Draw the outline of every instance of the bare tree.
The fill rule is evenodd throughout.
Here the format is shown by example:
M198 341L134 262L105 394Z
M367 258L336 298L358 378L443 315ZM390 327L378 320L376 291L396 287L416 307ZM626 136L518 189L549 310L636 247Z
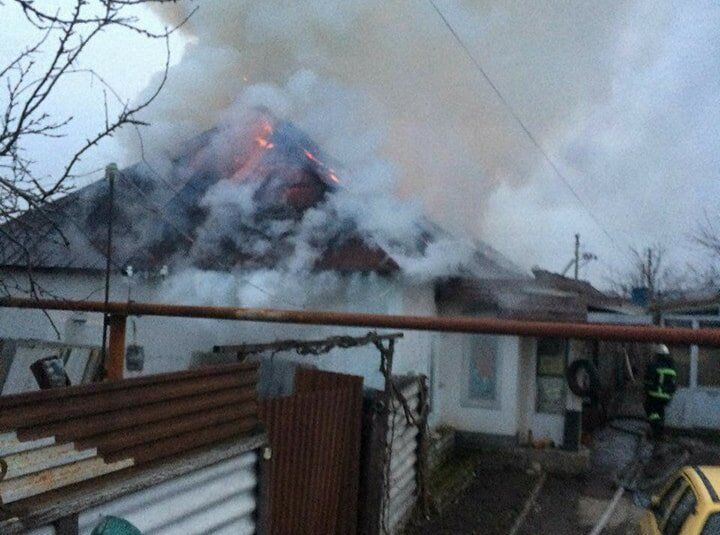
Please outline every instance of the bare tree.
M616 273L609 282L613 291L624 297L630 297L634 288L643 288L647 289L649 301L656 301L675 293L681 293L686 290L687 282L685 273L678 271L675 267L667 265L667 249L661 244L656 244L641 250L631 248L631 264L626 270Z
M181 25L158 32L149 30L137 15L137 7L146 4L172 2L176 0L71 0L66 7L51 12L45 1L25 0L0 0L1 9L19 8L35 33L35 39L5 65L0 65L0 82L4 91L0 98L0 240L13 245L16 251L21 251L30 287L23 289L36 296L39 290L32 280L33 258L22 235L38 231L34 226L38 221L52 229L46 235L67 245L67 239L50 215L52 203L69 192L78 176L76 169L82 158L102 141L128 126L136 128L145 124L139 117L140 112L153 102L164 86L169 68L169 37ZM125 100L92 69L81 68L79 62L91 43L108 29L121 29L164 44L166 52L165 67L159 83L147 96L136 102ZM101 124L94 132L83 132L84 141L68 156L57 173L50 176L38 174L35 162L44 155L30 153L27 146L38 138L46 139L63 137L73 129L73 116L57 116L50 104L50 97L57 92L58 83L66 77L83 72L102 87L104 98L100 100L98 114L105 114ZM10 292L7 281L0 278L0 294ZM34 216L31 223L21 216L31 210Z
M701 268L696 268L693 270L698 286L703 287L710 287L716 290L720 285L720 215L713 218L711 215L705 212L695 231L691 236L691 240L702 252L706 254L708 262Z

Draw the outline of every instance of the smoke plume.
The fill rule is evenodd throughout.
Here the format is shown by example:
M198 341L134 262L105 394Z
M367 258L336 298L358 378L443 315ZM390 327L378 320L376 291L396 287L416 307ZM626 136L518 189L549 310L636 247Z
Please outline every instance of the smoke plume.
M703 192L717 174L717 97L718 37L719 9L709 2L677 7L644 2L604 2L572 9L556 3L435 2L477 60L585 201L583 207L553 172L455 40L429 2L330 1L298 2L270 0L203 3L184 29L188 42L182 60L173 68L167 90L147 118L155 125L147 137L154 154L172 154L179 142L231 118L234 111L252 104L266 106L282 118L294 122L333 158L345 166L354 188L379 188L420 202L406 210L423 212L457 234L487 239L526 267L537 262L559 270L571 250L573 232L579 231L606 266L622 264L627 247L671 237L669 247L676 246L711 197ZM386 209L379 200L366 220L401 229L408 214ZM157 8L167 23L179 21L197 4L184 2ZM598 262L589 275L597 281L602 268ZM641 211L636 208L643 197L651 199Z

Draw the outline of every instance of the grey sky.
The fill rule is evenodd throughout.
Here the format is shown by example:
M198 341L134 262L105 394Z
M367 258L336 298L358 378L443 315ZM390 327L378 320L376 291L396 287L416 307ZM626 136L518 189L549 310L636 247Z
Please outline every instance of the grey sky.
M226 67L253 53L234 34L274 24L277 42L295 47L307 37L292 32L311 24L300 17L320 17L326 25L336 24L338 35L328 39L329 48L341 39L366 47L373 57L367 63L347 49L336 55L354 62L348 69L325 50L312 55L317 42L310 43L304 56L290 51L288 65L253 73L275 83L293 69L308 67L348 84L357 82L348 72L358 70L364 75L356 90L370 94L388 116L389 160L396 156L404 175L400 191L422 201L435 218L459 232L466 231L485 239L525 268L535 264L560 271L572 256L574 232L580 232L587 249L601 257L582 274L601 285L610 270L626 263L629 247L664 242L678 264L698 258L688 247L687 237L705 210L718 213L720 158L720 6L713 2L674 3L668 2L505 2L437 2L480 63L580 196L583 206L552 171L472 65L426 1L382 3L387 27L384 35L365 42L367 14L338 15L329 2L308 14L295 12L295 6L268 12L279 2L265 2L263 10L218 1L201 5L194 29L174 40L176 84L167 86L172 94L159 103L151 118L180 119L195 94L199 115L222 99L234 99L240 85L227 84L227 77L240 75ZM163 48L124 34L107 35L85 60L130 97L142 89L162 64ZM97 87L88 93L86 77L64 85L52 106L60 113L95 105L75 122L76 133L90 126L102 107ZM0 46L0 60L5 61L29 35L10 1L1 10L4 39ZM132 156L115 141L105 144L82 165L91 170L113 159L127 165ZM38 157L50 169L73 140L72 136L50 147L36 146ZM246 37L263 50L271 50L259 35ZM192 43L182 62L184 39ZM432 166L427 179L413 179ZM154 14L145 12L154 24L159 24ZM452 110L445 122L443 109Z

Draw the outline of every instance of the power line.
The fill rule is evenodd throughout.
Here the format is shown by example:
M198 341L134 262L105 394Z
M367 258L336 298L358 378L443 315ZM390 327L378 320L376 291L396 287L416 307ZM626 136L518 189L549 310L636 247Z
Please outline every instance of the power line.
M529 139L542 155L546 161L594 222L616 248L625 254L626 252L606 229L600 221L590 209L580 196L576 190L554 162L498 88L491 79L479 61L472 53L443 13L436 5L434 0L428 0L431 5L440 18L451 33L457 43L464 51L466 55L477 69L507 110Z

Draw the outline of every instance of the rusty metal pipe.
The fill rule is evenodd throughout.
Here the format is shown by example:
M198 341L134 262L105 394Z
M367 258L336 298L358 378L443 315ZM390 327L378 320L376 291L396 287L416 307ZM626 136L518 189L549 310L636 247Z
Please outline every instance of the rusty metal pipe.
M42 300L25 298L6 298L0 300L0 307L53 310L79 311L139 316L143 315L200 318L257 322L357 327L480 334L490 334L535 337L551 337L629 342L662 342L672 344L691 344L720 347L720 329L700 329L561 322L534 321L471 317L451 317L409 316L317 311L304 311L162 304L129 302L111 302L106 305L100 301Z

